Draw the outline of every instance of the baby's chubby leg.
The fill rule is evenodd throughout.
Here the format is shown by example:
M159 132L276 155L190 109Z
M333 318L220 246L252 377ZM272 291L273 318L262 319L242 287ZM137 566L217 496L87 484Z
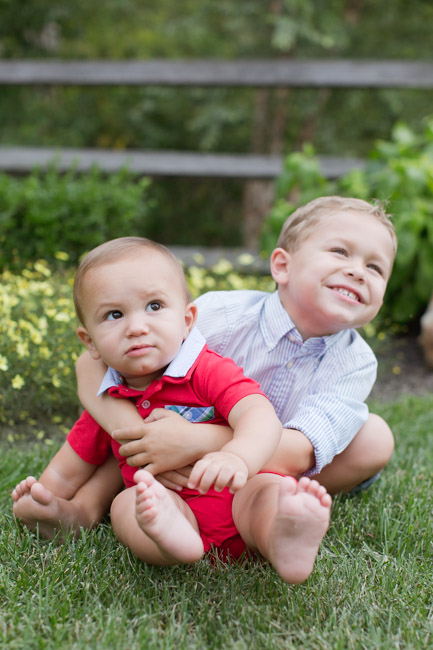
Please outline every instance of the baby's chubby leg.
M311 574L320 544L329 526L331 499L325 488L316 481L304 477L297 483L295 479L271 474L259 474L248 481L247 485L234 496L233 511L234 521L245 543L251 548L258 551L267 559L286 582L293 584L303 582Z
M14 515L27 527L33 530L37 528L42 537L49 539L70 531L78 535L81 528L89 528L99 522L108 511L111 501L120 489L122 482L116 459L112 457L101 467L89 464L82 460L66 442L50 462L38 481L35 477L30 476L20 482L12 492Z
M157 565L171 565L198 561L202 556L204 551L195 517L186 503L174 492L165 488L146 470L138 470L134 477L137 485L120 493L113 502L111 510L111 519L114 530L119 540L144 562Z

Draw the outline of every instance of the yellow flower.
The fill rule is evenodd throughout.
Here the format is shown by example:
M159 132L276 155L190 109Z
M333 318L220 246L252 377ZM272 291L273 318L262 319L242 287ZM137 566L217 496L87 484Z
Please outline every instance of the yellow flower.
M17 354L19 358L23 358L29 356L29 353L28 342L26 341L23 342L21 341L17 343L16 350Z
M42 275L46 277L50 277L51 276L51 272L46 262L42 260L38 260L34 265L34 269Z
M254 256L248 253L244 253L238 256L238 263L245 266L248 265L253 264L254 260Z
M24 387L25 382L21 375L17 374L12 380L12 387L17 390L19 390Z
M0 356L0 370L5 371L7 371L9 366L8 360L5 356L1 355Z
M71 316L65 312L63 311L61 312L59 312L55 315L54 320L57 322L68 322L71 320Z
M225 274L232 270L233 268L232 263L227 260L223 258L222 258L212 267L212 271L215 273L221 274Z

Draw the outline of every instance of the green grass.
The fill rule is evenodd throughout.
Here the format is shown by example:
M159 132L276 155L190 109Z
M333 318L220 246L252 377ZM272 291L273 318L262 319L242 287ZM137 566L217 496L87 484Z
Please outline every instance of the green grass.
M397 440L396 454L379 481L366 492L354 498L338 498L334 501L331 527L323 543L312 575L306 583L296 586L286 586L269 566L258 563L246 565L213 565L208 559L192 566L167 569L144 566L116 542L108 523L62 545L42 541L16 524L11 513L10 490L26 473L39 473L54 451L42 443L12 445L3 441L0 462L0 491L1 509L0 542L0 648L15 649L194 649L291 649L347 649L430 648L433 644L433 532L432 527L433 449L433 398L407 398L393 404L373 405L391 424Z

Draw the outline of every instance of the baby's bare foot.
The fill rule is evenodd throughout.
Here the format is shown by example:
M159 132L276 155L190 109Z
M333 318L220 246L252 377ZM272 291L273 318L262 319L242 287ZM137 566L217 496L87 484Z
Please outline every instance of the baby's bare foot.
M285 477L280 485L277 514L273 523L271 534L271 546L270 559L274 567L282 578L289 583L301 583L311 574L320 544L329 526L330 510L332 499L324 487L314 480L304 477L297 483L291 477Z
M78 536L80 529L80 523L77 519L77 513L75 507L68 501L56 496L33 477L27 477L16 486L12 493L14 515L24 525L31 530L38 529L40 536L46 539L52 539L58 535L61 540L66 532L72 531Z
M33 484L37 482L37 478L30 476L22 480L14 489L11 495L14 502L16 502L25 495L30 493L30 490Z
M134 479L137 483L136 492L136 519L139 526L147 536L151 538L164 557L177 562L196 562L203 556L203 544L199 534L180 510L169 491L163 486L146 470L140 470L135 473Z

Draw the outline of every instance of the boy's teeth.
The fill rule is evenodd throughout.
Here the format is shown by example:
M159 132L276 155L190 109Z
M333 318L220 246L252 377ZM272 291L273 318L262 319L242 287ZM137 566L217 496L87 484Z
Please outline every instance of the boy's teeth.
M358 300L358 296L354 293L346 289L342 288L337 288L336 291L342 294L355 300Z

